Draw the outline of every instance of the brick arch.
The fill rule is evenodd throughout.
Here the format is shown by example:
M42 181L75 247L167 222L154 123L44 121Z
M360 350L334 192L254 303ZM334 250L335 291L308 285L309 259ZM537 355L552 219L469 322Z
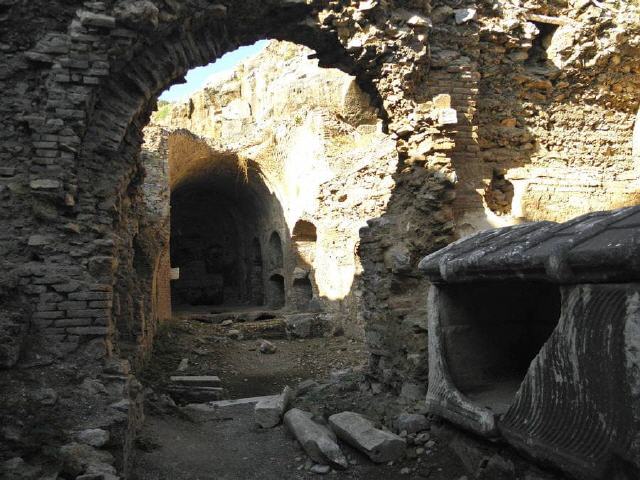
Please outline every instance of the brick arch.
M320 66L337 68L356 76L356 81L379 107L380 117L386 118L380 97L369 75L349 54L333 32L321 29L309 6L280 0L265 6L263 1L255 5L235 5L224 10L220 5L212 5L207 12L191 10L159 32L138 32L136 39L124 37L131 46L114 51L109 57L110 69L95 88L94 100L87 118L85 131L76 158L75 175L77 179L76 200L80 210L87 211L96 223L104 222L105 215L113 220L111 232L116 240L108 256L113 257L111 272L102 272L98 282L106 285L130 275L130 235L139 229L136 207L145 170L138 156L143 142L142 131L156 105L156 99L162 91L182 78L192 68L210 63L230 51L263 38L285 40L308 46L316 51ZM117 317L136 311L135 300L122 299L117 292L127 295L128 288L119 288L117 282L114 286L114 302L120 310L104 313L111 319L110 344L117 348L117 338L122 335L113 326L122 323ZM154 251L164 251L165 245L154 245ZM184 32L180 25L190 24L192 28ZM167 242L166 237L157 242Z
M107 0L60 8L57 2L19 2L8 8L11 36L3 37L14 49L8 65L0 73L10 108L1 122L25 149L18 155L0 153L10 166L1 173L16 171L16 193L0 188L0 202L12 202L4 238L0 239L0 248L10 258L9 273L15 277L19 297L38 310L25 321L33 331L33 337L62 359L51 368L65 369L71 364L83 367L80 377L96 377L106 364L110 372L129 370L118 361L128 355L118 344L117 315L129 316L150 334L141 336L151 342L155 318L141 302L123 300L120 292L136 291L116 284L116 279L127 278L134 285L133 238L151 252L162 252L166 238L152 238L153 229L142 221L144 171L140 157L143 129L158 94L194 66L205 64L227 51L266 37L303 44L316 50L320 65L338 68L356 76L359 86L379 104L382 118L389 112L389 129L402 131L401 150L407 159L411 134L431 135L434 123L426 107L421 114L414 113L415 104L425 102L419 93L428 67L427 1L415 3L415 16L406 19L404 10L395 15L395 5L382 1L366 12L357 1L340 2L285 0L225 0L225 6L200 0L130 2ZM90 421L72 425L73 418L85 418L86 411L105 411L109 408L98 395L73 404L69 418L60 418L59 432L90 428ZM379 221L363 231L372 247L384 235L394 235L387 221ZM424 180L422 190L444 183L448 167L442 155L442 176L436 177L420 166L419 174ZM385 309L376 298L384 298L386 286L379 281L367 300L369 311ZM354 36L368 25L375 26L376 38L369 45ZM426 215L416 232L434 231L425 226L446 221ZM169 266L159 261L153 263L158 279L170 275ZM372 349L396 348L397 341L381 339ZM434 211L447 200L439 194L428 201ZM61 381L53 386L63 395L72 386ZM407 210L406 203L396 202L394 215ZM137 401L132 392L132 419L137 418ZM116 466L126 472L126 451ZM429 235L422 248L431 247L437 234ZM123 18L117 5L133 8ZM33 8L43 10L42 18L30 14ZM379 262L372 253L371 271ZM141 5L148 11L134 11ZM105 352L113 358L103 361ZM377 368L379 357L371 364Z

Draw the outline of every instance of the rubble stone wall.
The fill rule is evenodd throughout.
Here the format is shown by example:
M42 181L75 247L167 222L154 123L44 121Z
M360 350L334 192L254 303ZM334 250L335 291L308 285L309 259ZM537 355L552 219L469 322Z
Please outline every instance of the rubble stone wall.
M0 458L19 455L36 464L52 458L51 468L71 468L61 462L79 430L100 427L112 432L104 460L125 472L133 431L140 420L139 387L124 356L138 361L148 350L158 319L167 314L166 292L156 288L158 299L154 308L152 278L167 276L166 260L158 259L166 238L148 235L158 227L145 222L143 132L160 92L195 66L206 64L228 51L266 37L301 43L315 50L321 67L336 67L356 77L359 88L370 97L396 144L398 164L392 176L395 185L383 213L360 230L359 254L362 267L361 320L366 327L371 380L396 388L409 398L422 399L426 371L426 317L423 305L427 286L415 267L419 259L454 239L457 223L477 225L461 216L459 203L473 199L479 213L489 168L486 159L497 160L499 168L492 202L503 208L509 181L517 188L518 175L531 176L530 166L558 165L551 182L522 198L536 200L563 190L569 166L594 177L578 192L603 192L587 208L634 200L627 192L632 121L638 106L638 15L632 2L574 2L549 9L546 3L511 1L492 11L493 2L444 2L432 5L451 8L437 28L429 0L294 1L290 0L206 2L202 0L7 1L0 2L0 87L2 91L0 127L0 253L3 275L0 288L3 315L1 335L12 339L10 349L3 348L1 416ZM530 13L573 16L579 25L575 43L557 51L565 65L559 76L523 72L523 42L532 30L525 20ZM464 91L443 92L447 79L441 67L430 69L430 49L447 40L461 56L447 68ZM495 143L518 150L516 158L498 156ZM432 98L433 94L451 93L462 131L445 97ZM461 151L475 153L475 140L485 157L455 157ZM507 96L493 96L515 84L520 85ZM578 112L588 112L585 123L576 122ZM489 60L502 62L497 70L485 64ZM512 51L502 65L505 43ZM572 155L560 155L566 145ZM497 130L484 127L501 122ZM322 195L334 195L329 187Z

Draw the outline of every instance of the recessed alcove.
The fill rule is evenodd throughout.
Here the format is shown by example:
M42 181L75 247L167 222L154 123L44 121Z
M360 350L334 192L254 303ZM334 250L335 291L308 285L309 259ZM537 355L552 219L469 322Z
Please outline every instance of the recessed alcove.
M495 414L502 414L507 411L531 363L551 334L558 323L561 307L561 296L558 286L549 283L522 281L505 282L482 282L466 284L451 284L439 287L439 308L446 365L456 388L478 406L491 409Z

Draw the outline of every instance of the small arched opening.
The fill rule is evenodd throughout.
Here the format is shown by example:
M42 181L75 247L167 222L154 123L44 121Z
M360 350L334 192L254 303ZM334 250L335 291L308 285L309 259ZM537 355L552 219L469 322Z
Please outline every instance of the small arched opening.
M298 220L295 225L292 234L292 239L296 254L297 260L296 262L298 266L305 268L313 265L315 254L317 238L317 230L315 225L311 222L304 220Z
M283 253L281 237L278 233L274 231L271 235L268 242L269 268L272 270L282 269L284 264L283 257Z
M269 278L268 285L268 302L270 307L275 308L282 308L285 304L285 286L284 277L278 274L274 274Z
M292 297L292 301L296 308L300 310L306 310L309 306L310 301L312 300L313 294L313 289L311 281L307 276L303 278L297 278L293 281L291 297Z
M294 242L315 242L317 239L317 230L315 225L311 222L304 220L298 220L295 225L292 233Z

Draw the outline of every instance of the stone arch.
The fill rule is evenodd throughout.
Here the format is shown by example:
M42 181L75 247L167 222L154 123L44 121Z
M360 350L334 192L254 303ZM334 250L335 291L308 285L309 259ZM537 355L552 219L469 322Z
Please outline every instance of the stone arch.
M284 264L284 259L283 248L281 238L278 232L273 231L269 238L268 247L268 262L270 270L279 270L283 268Z
M297 221L293 229L292 234L292 238L294 242L303 241L310 241L314 242L317 241L317 229L315 225L311 222L303 219Z
M138 159L142 138L142 130L156 106L157 96L170 85L180 81L191 68L207 64L242 45L247 45L264 38L272 38L306 45L316 51L320 66L338 68L354 76L359 87L370 96L381 118L386 122L386 115L381 98L369 72L349 54L334 30L323 28L315 16L316 12L311 5L283 0L279 2L240 2L228 7L217 4L196 7L182 6L175 20L163 25L161 29L141 28L135 21L129 25L137 30L122 32L119 47L103 53L109 61L109 70L100 73L101 77L91 80L94 92L82 140L78 144L75 166L65 184L80 209L98 212L92 220L99 224L105 199L109 199L106 207L114 217L114 229L118 237L126 241L129 220L134 214L133 207L144 170ZM71 26L80 34L86 31L82 21ZM119 249L117 256L128 255L124 249ZM94 21L91 13L85 23Z
M239 157L207 143L204 139L185 130L175 130L168 135L167 151L171 205L171 258L173 266L180 268L180 278L172 283L174 305L221 305L262 304L264 297L262 247L258 238L267 229L284 223L282 205L270 186L259 163Z

